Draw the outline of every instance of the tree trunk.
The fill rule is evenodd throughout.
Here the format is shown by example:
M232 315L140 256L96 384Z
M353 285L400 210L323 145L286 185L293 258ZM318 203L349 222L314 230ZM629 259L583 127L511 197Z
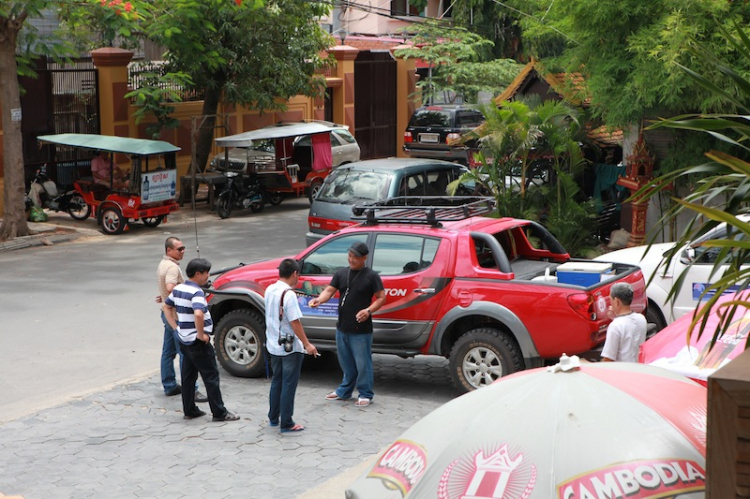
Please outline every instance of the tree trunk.
M25 193L24 170L21 125L21 107L15 55L17 35L25 19L25 15L19 18L11 19L0 16L0 76L0 105L2 112L4 171L4 212L2 224L0 228L0 242L19 236L25 236L29 234L25 213Z
M217 85L216 87L206 89L202 112L205 119L198 131L195 154L197 167L199 172L204 171L212 149L216 119L216 114L221 95L221 89L224 85Z

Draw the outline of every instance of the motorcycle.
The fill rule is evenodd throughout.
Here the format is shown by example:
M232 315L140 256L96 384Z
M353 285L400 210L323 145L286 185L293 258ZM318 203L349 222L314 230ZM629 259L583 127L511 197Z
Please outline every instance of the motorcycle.
M58 212L67 212L74 220L85 220L90 216L91 210L89 206L79 192L74 189L67 191L63 193L59 193L56 185L49 177L45 165L36 171L35 175L31 182L29 190L26 196L26 207L28 211L34 206L44 209L49 209Z
M240 209L249 208L255 213L262 212L266 201L266 196L265 191L259 179L256 175L246 176L240 172L230 171L224 171L223 174L227 179L226 186L218 196L216 204L216 209L221 219L229 218L233 209Z

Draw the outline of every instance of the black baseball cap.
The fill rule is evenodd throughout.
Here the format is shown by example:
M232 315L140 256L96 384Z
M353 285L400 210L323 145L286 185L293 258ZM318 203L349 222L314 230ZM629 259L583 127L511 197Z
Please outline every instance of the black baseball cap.
M358 257L366 256L370 252L366 244L362 242L357 241L352 244L348 251L353 253Z

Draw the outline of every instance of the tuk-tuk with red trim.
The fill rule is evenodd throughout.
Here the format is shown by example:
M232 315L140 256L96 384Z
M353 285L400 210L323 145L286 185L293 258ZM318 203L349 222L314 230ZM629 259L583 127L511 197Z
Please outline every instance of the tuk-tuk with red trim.
M294 196L307 195L311 200L322 185L332 168L331 132L337 128L318 122L283 122L255 130L215 139L216 146L225 148L224 159L216 162L215 167L227 171L224 175L236 175L240 172L232 172L232 162L229 157L229 150L233 148L248 148L247 161L241 165L247 175L258 178L271 204L279 204L284 196ZM267 154L261 154L251 148L265 141L274 141ZM300 145L300 137L310 136L309 145Z
M93 214L105 234L118 234L123 232L131 222L138 221L149 227L156 227L167 220L167 215L180 209L176 199L177 172L176 155L180 148L164 141L118 137L102 135L69 133L65 134L38 136L38 142L54 144L57 149L68 147L74 149L76 159L87 160L90 154L99 151L114 153L109 167L109 182L85 176L75 179L73 185L83 198L89 209L76 218L84 219ZM126 160L121 163L130 165L126 182L118 182L115 177L115 159L124 155Z

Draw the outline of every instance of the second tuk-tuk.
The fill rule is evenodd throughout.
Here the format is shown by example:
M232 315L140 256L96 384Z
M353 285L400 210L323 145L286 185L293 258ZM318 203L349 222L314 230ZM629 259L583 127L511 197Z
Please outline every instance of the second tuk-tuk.
M307 195L311 200L322 185L332 167L331 132L336 128L317 122L286 123L285 122L251 131L216 139L216 145L225 148L224 160L216 162L215 167L224 170L230 174L244 174L258 179L271 204L277 204L287 195ZM229 156L229 149L242 148L247 152L246 161L240 163L243 172L233 172L233 164ZM310 136L308 141L300 139Z
M74 163L88 164L91 151L96 156L98 152L115 153L109 163L109 182L86 175L90 170L77 174L73 184L95 216L105 234L118 234L124 231L130 222L139 220L146 226L155 227L166 221L167 215L179 209L176 199L176 185L177 178L176 153L182 149L164 141L160 141L89 134L65 134L38 136L38 142L73 148L74 152ZM114 175L116 155L126 155L130 167L126 182L117 182Z

